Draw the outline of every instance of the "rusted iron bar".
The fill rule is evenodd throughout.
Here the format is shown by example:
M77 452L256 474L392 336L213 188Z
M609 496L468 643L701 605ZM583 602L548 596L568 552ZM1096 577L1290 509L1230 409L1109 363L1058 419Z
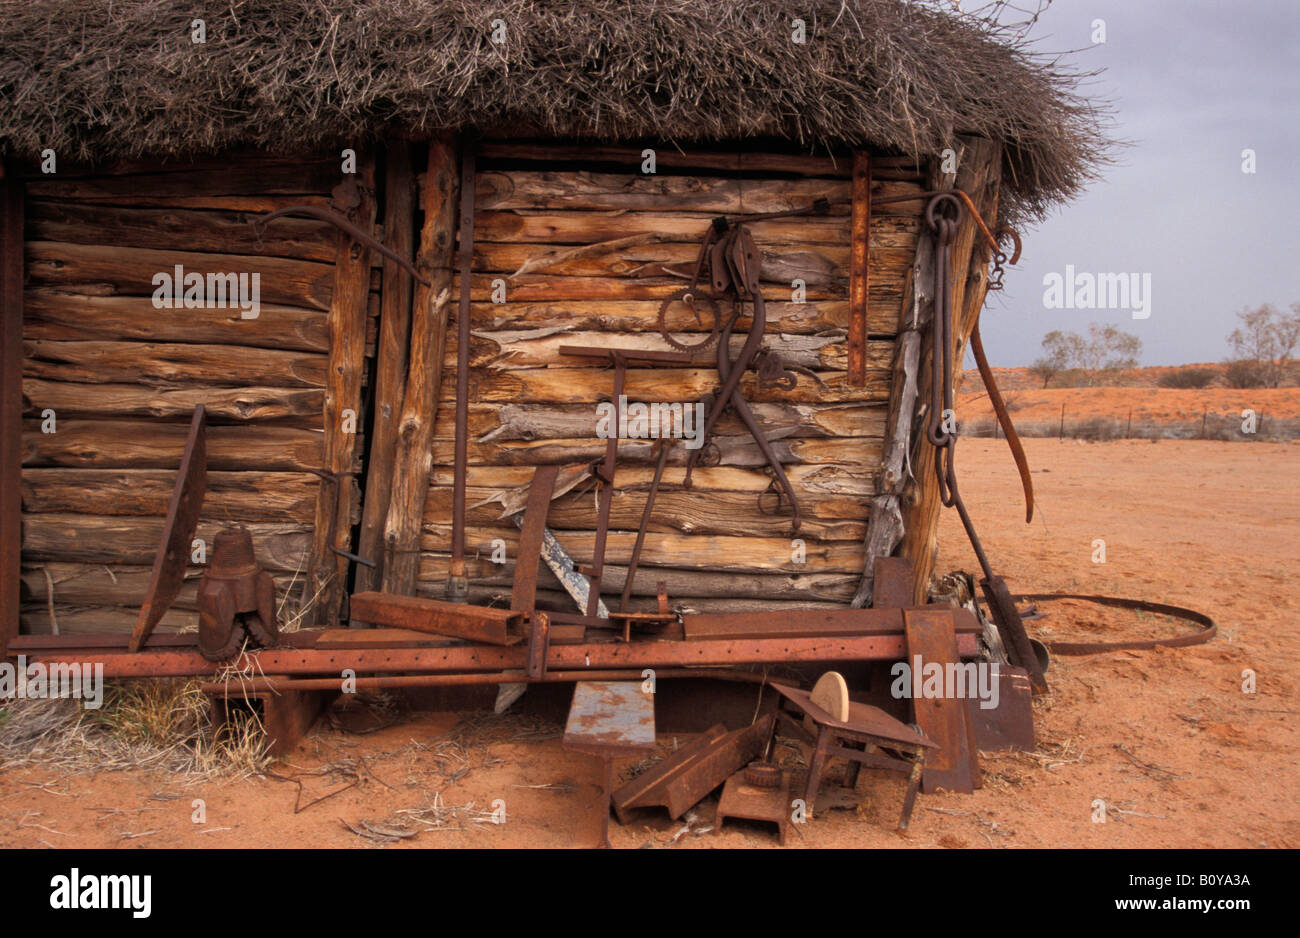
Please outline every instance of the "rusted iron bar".
M437 674L374 676L363 676L352 679L357 690L395 689L436 686L472 686L505 683L566 683L595 680L640 682L644 680L639 671L615 670L591 670L587 671L549 671L537 679L516 673ZM200 683L200 689L206 693L273 693L289 691L320 691L341 689L342 678L287 678L258 676L250 679ZM705 679L747 683L764 683L763 674L721 669L656 669L655 679Z
M558 476L559 465L543 465L535 470L529 488L517 551L511 597L511 609L526 615L530 615L535 607L536 588L547 515Z
M869 284L869 237L871 206L871 177L870 156L866 151L856 150L853 155L852 208L850 235L850 274L848 352L848 380L853 387L865 386L866 372L867 316Z
M668 668L690 666L722 667L770 662L900 660L906 656L906 643L901 630L884 634L828 638L792 638L722 641L640 641L551 645L548 663L557 670ZM345 667L361 673L451 673L525 671L528 651L524 645L507 646L464 645L447 647L362 649L346 648L275 648L237 657L230 663L237 669L289 675L316 675L338 673ZM204 660L195 647L146 649L133 654L122 651L28 647L27 660L44 664L101 663L108 678L184 676L201 676L218 672L223 667ZM958 634L958 650L962 658L975 658L980 652L976 633Z
M523 617L518 611L447 602L425 598L375 592L364 592L351 595L351 613L353 618L383 626L401 628L499 645L505 645L519 640L517 629Z
M21 598L21 521L22 411L23 345L22 341L24 238L24 192L22 183L9 165L0 164L0 254L0 420L0 659L5 657L11 641L18 636Z
M409 272L413 279L427 287L429 283L409 260L396 253L342 215L332 210L317 206L295 204L276 210L251 221L259 240L271 222L279 218L295 215L312 217L330 224L346 233L355 241L393 261Z
M459 281L458 330L453 483L452 554L448 576L447 598L462 602L468 589L465 559L466 497L468 414L468 384L472 272L475 202L475 179L476 169L474 143L466 142L462 149L459 222Z
M145 596L129 644L130 651L138 651L176 598L182 586L201 507L206 491L206 429L204 405L200 404L195 408L181 459L177 479L171 496Z

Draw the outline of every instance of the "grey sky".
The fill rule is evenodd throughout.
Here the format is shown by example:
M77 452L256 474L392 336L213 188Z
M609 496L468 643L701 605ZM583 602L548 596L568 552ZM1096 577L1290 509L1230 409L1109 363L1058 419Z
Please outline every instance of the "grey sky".
M1073 59L1079 66L1106 70L1090 87L1115 102L1118 136L1132 142L1102 181L1025 236L1025 249L1019 266L1008 269L1002 296L992 294L980 327L992 364L1004 366L1026 365L1039 354L1042 335L1053 329L1084 332L1091 321L1112 322L1137 335L1144 343L1143 365L1220 361L1238 309L1267 302L1283 307L1300 300L1300 6L1300 0L1056 0L1032 32L1042 50L1082 49ZM1045 274L1064 274L1067 263L1080 272L1151 273L1151 316L1135 321L1128 311L1043 308ZM1257 173L1243 174L1241 152L1248 147L1256 151ZM1091 45L1092 22L1105 20L1107 43Z

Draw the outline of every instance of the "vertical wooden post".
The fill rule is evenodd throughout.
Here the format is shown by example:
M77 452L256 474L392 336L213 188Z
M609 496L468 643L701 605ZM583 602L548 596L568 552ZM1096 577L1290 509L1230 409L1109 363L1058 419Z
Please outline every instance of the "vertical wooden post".
M413 595L418 574L420 537L432 459L431 446L442 379L452 275L458 170L455 143L447 134L430 139L427 167L421 196L424 218L416 264L431 286L417 285L413 305L408 373L394 461L394 477L384 537L383 590L389 592Z
M870 183L870 156L864 151L855 151L853 161L851 234L848 355L848 379L851 386L861 387L866 384L866 355L869 283L869 239L871 206Z
M919 433L920 447L913 465L916 484L905 510L902 555L912 562L916 575L914 599L917 604L925 603L936 559L938 517L940 505L935 468L935 450L924 433ZM965 218L952 245L952 273L951 297L955 346L953 380L959 383L966 344L983 304L986 291L990 250L982 238L977 240L977 226L973 219ZM987 138L963 136L955 185L969 195L991 229L996 221L998 186L1000 181L1001 147ZM937 380L935 365L927 356L926 382Z
M22 337L23 297L23 186L11 167L0 164L0 660L5 657L10 639L18 634L20 605L22 377L23 355Z
M375 564L374 568L361 565L356 569L356 590L363 591L374 589L383 581L383 535L392 489L395 451L406 383L408 347L411 321L411 301L415 284L409 273L389 258L384 258L373 421L357 554ZM414 212L417 196L409 142L401 141L391 146L386 156L385 179L384 244L401 257L412 258L414 243Z
M333 549L350 550L353 515L356 503L357 436L361 429L361 391L364 362L367 309L370 281L369 250L339 231L335 263L333 291L327 322L330 345L324 404L322 460L325 474L319 486L309 567L304 586L305 623L335 625L341 615L349 561ZM350 219L365 231L372 231L376 215L373 156L360 159L355 177L361 200Z

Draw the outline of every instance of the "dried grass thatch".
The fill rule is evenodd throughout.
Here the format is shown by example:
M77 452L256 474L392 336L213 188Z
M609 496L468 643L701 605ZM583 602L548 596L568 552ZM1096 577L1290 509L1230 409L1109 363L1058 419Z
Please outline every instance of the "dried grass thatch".
M0 149L30 159L46 147L75 160L206 153L242 144L295 152L306 146L353 145L395 132L419 135L450 128L609 140L652 139L681 143L779 136L803 145L868 144L916 156L934 154L951 144L955 131L984 135L1006 143L1004 206L1014 215L1040 215L1050 204L1076 194L1106 159L1105 116L1078 93L1081 74L1053 58L1032 53L1018 33L987 15L960 15L938 0L806 0L794 6L772 0L649 0L629 4L592 0L236 0L221 4L147 0L28 0L0 5ZM206 43L190 41L194 17L205 18ZM794 16L806 21L806 44L791 41ZM505 25L505 43L492 41L497 19Z

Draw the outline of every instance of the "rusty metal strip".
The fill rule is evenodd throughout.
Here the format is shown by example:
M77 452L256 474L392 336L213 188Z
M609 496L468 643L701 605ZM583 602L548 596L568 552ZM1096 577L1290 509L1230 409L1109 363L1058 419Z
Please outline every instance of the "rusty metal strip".
M743 664L882 660L897 661L906 657L906 641L901 631L887 634L837 637L690 641L650 641L587 643L550 646L548 666L557 670L666 668L671 667L730 667ZM362 673L449 673L525 671L527 650L524 646L457 645L449 647L364 649L303 647L266 649L237 658L232 664L240 670L260 668L263 673L298 675L334 675L344 666ZM196 648L146 648L135 654L112 650L55 648L32 642L22 646L30 661L46 664L102 663L106 677L201 676L216 673L220 667L201 658ZM980 655L978 633L958 633L958 653L965 659Z
M144 600L129 642L129 651L138 652L157 624L176 598L181 588L206 488L206 436L205 407L201 404L195 408L154 562Z
M546 674L550 635L550 621L546 612L534 610L530 619L530 631L526 672L529 679L535 681L542 680Z
M978 316L970 334L970 343L977 366L999 423L1005 435L1019 473L1026 503L1026 523L1031 523L1034 509L1034 496L1032 479L1023 447L987 360L980 336Z
M683 616L684 638L693 641L872 635L903 632L904 628L903 607L875 607L868 609L803 609L796 616L786 612L718 613L687 614ZM982 628L974 614L964 609L945 606L938 607L952 612L957 633L981 634Z
M869 281L869 236L871 203L870 155L860 150L854 152L852 176L852 211L850 231L850 269L848 359L848 383L860 388L866 384L866 357Z
M452 548L448 582L448 598L463 598L467 590L465 559L466 493L468 417L468 395L472 269L475 207L475 154L473 142L467 142L463 147L461 165L459 225L459 288L454 456Z
M1187 647L1209 642L1217 633L1217 624L1208 615L1189 609L1167 604L1102 595L1059 593L1017 594L1011 598L1016 602L1072 599L1114 607L1155 613L1186 620L1201 626L1201 630L1185 635L1162 639L1083 643L1057 642L1047 643L1051 652L1066 655L1087 655L1118 650L1149 650L1160 647Z
M511 609L526 614L531 614L535 605L539 562L541 557L546 520L559 471L559 465L543 465L535 470L529 489L515 564L511 598Z
M969 793L979 786L979 771L972 727L965 699L944 696L934 697L916 692L922 677L915 669L916 658L920 659L922 666L936 664L942 667L960 663L951 610L908 609L904 611L908 657L913 666L911 694L915 720L924 734L940 747L927 758L922 779L922 790L930 794L940 787L952 792Z
M23 347L22 341L24 238L24 192L22 184L10 165L0 165L0 250L0 409L0 660L6 656L11 642L19 633L21 597L21 553L22 395Z

